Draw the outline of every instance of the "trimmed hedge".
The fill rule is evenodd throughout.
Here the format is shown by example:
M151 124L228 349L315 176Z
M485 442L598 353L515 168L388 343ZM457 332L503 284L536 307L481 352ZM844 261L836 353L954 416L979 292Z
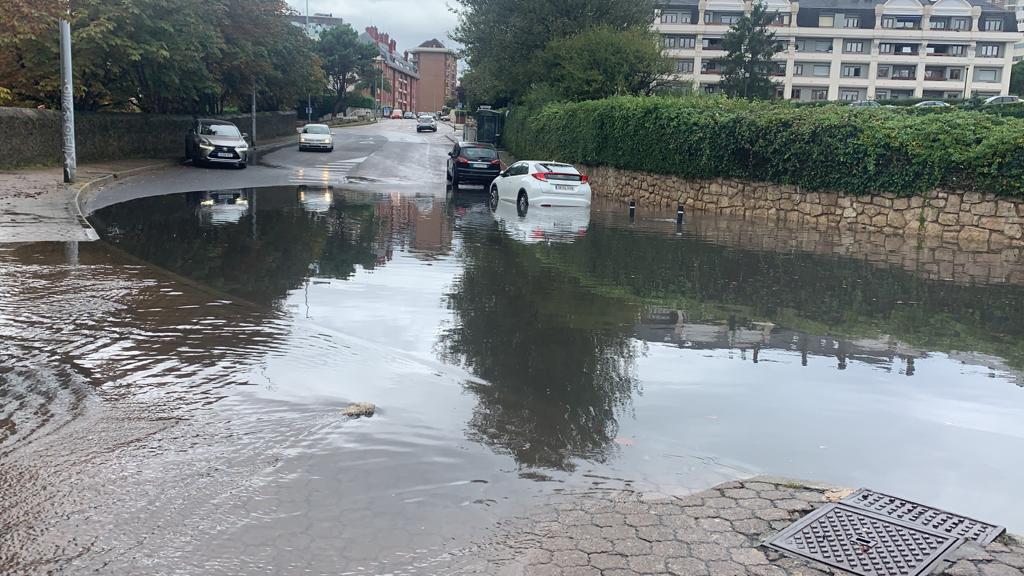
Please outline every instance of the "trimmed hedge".
M539 110L516 109L508 117L503 142L516 157L552 158L570 162L673 175L693 179L721 177L799 185L809 190L867 194L888 192L908 196L943 187L965 191L975 190L1006 195L1024 195L1024 120L956 109L939 113L907 114L905 109L871 109L844 107L796 107L780 103L743 101L720 98L618 97L587 102L550 104Z

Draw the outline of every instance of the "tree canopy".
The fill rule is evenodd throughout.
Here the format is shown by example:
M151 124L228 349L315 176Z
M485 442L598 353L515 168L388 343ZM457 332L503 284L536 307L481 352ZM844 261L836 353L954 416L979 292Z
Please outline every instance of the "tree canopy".
M500 106L520 98L534 85L543 80L543 70L538 71L535 60L552 41L566 38L590 29L605 26L614 30L649 27L654 18L654 0L562 0L556 3L545 0L457 0L456 12L460 21L451 37L464 46L464 56L473 73L470 99Z
M360 41L354 29L348 23L321 31L317 47L330 85L337 95L336 106L342 106L350 87L355 85L359 77L374 77L374 58L380 54L375 46Z
M728 54L718 60L722 67L721 89L726 94L733 97L768 99L774 96L775 87L770 77L771 71L775 65L772 59L780 49L774 33L767 28L776 17L777 11L770 12L763 1L757 0L753 5L750 14L745 14L723 35L722 44Z

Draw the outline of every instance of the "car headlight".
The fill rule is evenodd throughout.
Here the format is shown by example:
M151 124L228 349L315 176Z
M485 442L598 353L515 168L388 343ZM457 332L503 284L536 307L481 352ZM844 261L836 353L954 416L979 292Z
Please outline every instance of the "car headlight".
M234 148L238 151L247 151L248 147L247 143L243 143L239 145Z
M307 140L307 136L304 134L300 134L300 139L299 137L300 142L304 142Z
M212 150L214 147L211 142L207 139L205 138L201 138L199 142L199 146L203 149Z

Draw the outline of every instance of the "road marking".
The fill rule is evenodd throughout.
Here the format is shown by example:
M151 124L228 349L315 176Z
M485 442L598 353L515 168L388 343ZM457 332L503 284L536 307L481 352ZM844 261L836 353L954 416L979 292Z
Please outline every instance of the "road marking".
M369 157L361 157L352 159L342 160L331 162L324 164L319 164L314 168L299 168L289 177L289 183L296 184L327 184L337 180L343 180L348 173Z

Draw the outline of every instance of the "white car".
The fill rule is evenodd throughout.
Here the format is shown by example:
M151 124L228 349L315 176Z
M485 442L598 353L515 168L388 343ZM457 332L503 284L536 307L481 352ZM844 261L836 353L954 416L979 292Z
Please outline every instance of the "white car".
M930 101L923 101L918 103L913 106L915 107L951 107L947 102L941 101L932 100Z
M512 239L525 244L540 243L571 243L585 236L590 222L590 207L564 207L539 210L530 210L523 215L513 203L499 202L494 212L494 217L503 232Z
M572 165L550 161L538 161L527 160L514 163L493 180L489 189L492 209L496 209L499 202L510 202L515 204L520 212L525 213L530 206L551 207L585 207L591 205L592 193L587 176L582 174Z
M988 98L984 101L983 105L995 105L1016 104L1020 102L1020 98L1018 96L1010 95L1000 95L998 96L992 96Z
M300 130L298 147L299 151L310 149L333 151L333 135L329 126L325 124L307 124Z

